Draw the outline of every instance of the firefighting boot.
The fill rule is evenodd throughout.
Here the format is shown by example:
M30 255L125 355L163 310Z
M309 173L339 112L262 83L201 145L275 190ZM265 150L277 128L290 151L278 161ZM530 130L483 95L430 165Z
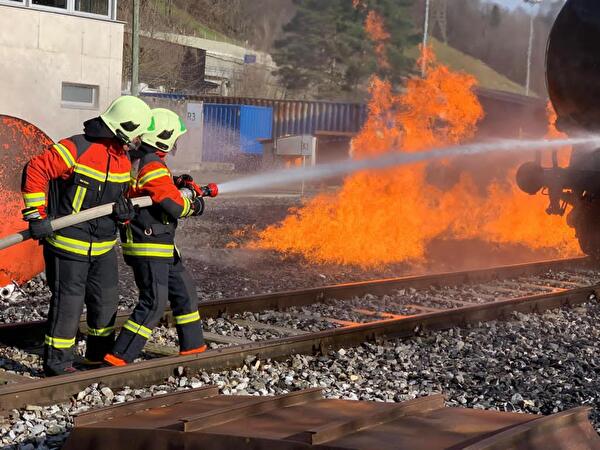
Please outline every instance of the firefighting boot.
M126 361L112 354L106 354L104 358L104 362L105 362L111 366L115 366L119 367L128 365Z
M207 350L207 346L206 345L202 345L202 346L195 349L187 350L183 351L183 350L178 353L182 356L196 354L202 353L206 351Z

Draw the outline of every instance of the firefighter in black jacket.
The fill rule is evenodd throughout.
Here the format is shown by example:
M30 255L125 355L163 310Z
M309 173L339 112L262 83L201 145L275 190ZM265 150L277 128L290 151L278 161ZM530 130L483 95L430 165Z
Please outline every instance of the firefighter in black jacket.
M118 301L117 283L118 277L116 254L113 248L116 243L117 222L127 220L135 215L131 202L123 197L129 185L131 165L127 152L151 124L151 110L142 100L129 96L119 97L100 117L84 122L84 133L60 141L29 162L24 169L22 191L25 204L24 219L28 221L32 238L43 241L47 281L52 294L45 340L44 369L47 376L73 372L74 347L84 303L87 307L88 337L85 357L89 363L102 364L104 356L111 349L114 342L114 324ZM111 202L117 202L113 216L100 218L53 232L48 215L65 216Z
M140 210L137 216L120 230L123 252L126 263L132 267L139 292L139 302L117 338L112 353L106 355L105 360L110 365L121 366L131 362L138 356L161 317L169 300L172 309L179 339L180 354L185 355L206 351L198 308L198 300L194 283L182 264L181 258L173 242L178 219L203 214L204 204L202 197L188 198L180 192L164 160L167 154L175 147L177 139L187 131L185 125L178 115L168 109L152 109L155 131L142 135L142 145L132 157L139 159L133 161L133 171L137 170L137 175L133 176L129 197L150 196L154 202L151 207Z

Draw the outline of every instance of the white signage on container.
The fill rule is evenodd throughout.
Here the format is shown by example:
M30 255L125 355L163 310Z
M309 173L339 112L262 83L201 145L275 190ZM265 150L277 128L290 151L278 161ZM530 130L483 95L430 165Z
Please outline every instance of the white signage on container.
M191 103L191 102L187 104L186 124L188 128L199 128L202 126L203 118L203 103Z

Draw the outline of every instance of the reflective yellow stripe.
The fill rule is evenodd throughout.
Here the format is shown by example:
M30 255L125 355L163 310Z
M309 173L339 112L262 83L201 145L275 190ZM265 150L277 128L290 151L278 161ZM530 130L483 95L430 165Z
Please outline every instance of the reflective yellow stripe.
M98 329L88 328L88 330L87 334L91 336L95 336L104 337L111 335L115 329L114 325L109 327Z
M106 173L95 169L85 165L78 163L75 167L74 171L79 174L87 176L101 182L105 182L105 181L117 183L130 183L130 172L118 173L108 172L108 178Z
M131 320L129 320L123 325L123 329L124 328L147 339L151 338L152 330L148 328L138 324Z
M198 311L197 311L184 315L178 316L174 316L175 322L178 326L179 325L185 324L201 320L200 319L200 316Z
M129 172L119 173L109 172L108 180L109 182L120 183L129 183L131 178Z
M64 349L69 348L75 345L75 338L69 339L51 337L47 335L45 337L45 344L53 347L59 349Z
M46 239L47 243L55 247L66 251L72 253L85 256L89 255L94 256L100 256L110 251L116 243L116 239L112 241L98 242L94 242L92 243L75 239L69 238L56 234L55 235Z
M87 188L82 186L78 186L74 197L72 205L73 213L77 213L80 212L86 192L87 192Z
M89 177L94 179L98 181L104 182L107 177L105 172L102 172L85 165L81 164L77 164L74 170L75 172Z
M187 216L191 211L191 202L186 196L182 196L182 198L184 202L184 207L183 212L182 212L180 217L187 217Z
M149 182L161 177L166 176L170 177L171 176L169 171L165 168L161 168L149 172L139 179L138 183L138 187L142 187Z
M29 200L25 200L25 206L29 208L31 207L35 207L44 206L45 204L45 197L44 199L34 200L36 201Z
M127 243L122 244L123 254L128 256L149 257L157 257L172 258L174 253L175 247L171 244L160 244L138 243L134 243L130 241L130 232L127 233L128 239Z
M39 192L37 193L23 193L24 202L26 207L33 207L44 206L46 201L46 194L43 192Z
M29 211L26 210L23 214L24 217L27 217L31 215L35 215L40 216L40 211L39 213L38 209L33 209Z
M61 157L69 169L75 165L75 161L71 153L68 148L63 145L59 143L58 143L53 146L53 147Z

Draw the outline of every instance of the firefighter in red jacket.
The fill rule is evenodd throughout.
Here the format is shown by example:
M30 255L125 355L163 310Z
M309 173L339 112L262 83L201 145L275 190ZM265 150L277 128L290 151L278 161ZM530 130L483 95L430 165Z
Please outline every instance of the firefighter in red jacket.
M116 243L117 222L130 220L136 214L130 200L123 196L129 186L131 165L127 152L151 126L151 110L142 100L129 96L117 98L102 115L84 123L84 133L60 141L29 162L24 169L22 191L26 207L23 211L24 219L29 222L29 228L32 238L43 241L47 282L52 293L45 339L44 371L49 376L73 372L74 354L73 350L84 304L87 308L88 337L85 357L88 362L101 364L106 353L111 350L114 340L114 324L118 301L118 275L116 254L113 248ZM50 217L67 215L116 201L112 216L97 219L53 232L50 223Z
M152 110L155 130L142 136L142 144L136 152L138 159L133 161L134 172L137 164L137 172L129 197L150 196L154 202L151 207L140 210L137 216L121 229L121 238L123 253L126 263L132 267L139 292L139 301L128 321L124 325L115 343L112 354L106 355L105 360L109 365L120 366L133 362L143 348L161 317L169 300L172 309L179 339L180 354L185 355L206 351L198 308L198 300L194 283L182 264L181 258L173 242L178 219L202 214L205 205L201 196L190 199L180 192L164 160L165 156L175 147L177 139L187 131L179 116L170 110L159 108Z

